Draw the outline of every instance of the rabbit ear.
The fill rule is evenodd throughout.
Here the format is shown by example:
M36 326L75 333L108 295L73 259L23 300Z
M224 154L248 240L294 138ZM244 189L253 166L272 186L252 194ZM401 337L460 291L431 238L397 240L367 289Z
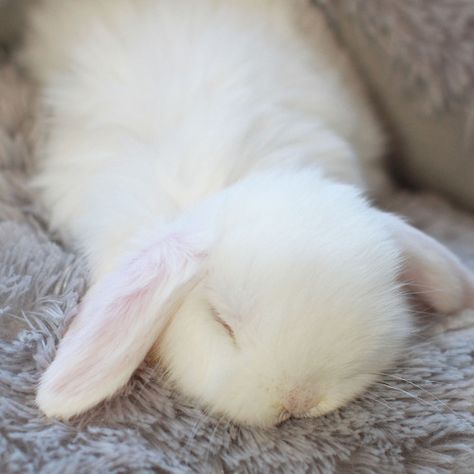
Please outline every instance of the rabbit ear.
M458 257L436 240L411 226L395 216L388 216L390 224L396 238L400 243L404 258L404 269L402 275L403 280L412 286L414 293L434 310L447 314L457 312L467 308L474 308L474 276L461 262Z
M38 407L47 415L68 418L86 410L112 395L128 381L172 316L185 293L197 282L207 256L207 245L204 237L193 233L186 234L178 231L157 238L122 264L118 270L105 277L90 289L83 302L81 308L60 344L55 359L42 377L37 396Z

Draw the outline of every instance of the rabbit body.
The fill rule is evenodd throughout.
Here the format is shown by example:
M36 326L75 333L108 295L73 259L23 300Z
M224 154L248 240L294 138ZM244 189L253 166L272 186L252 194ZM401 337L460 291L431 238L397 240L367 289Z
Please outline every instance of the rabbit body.
M119 246L134 230L151 219L172 217L204 197L223 188L256 170L288 162L299 165L318 164L328 175L361 185L363 177L356 155L368 160L380 157L382 140L375 121L366 106L347 86L356 83L343 57L333 43L321 19L305 3L269 0L219 1L87 0L79 2L48 0L35 16L27 55L30 68L46 87L46 100L52 111L54 124L38 182L46 205L50 209L54 226L69 231L79 243L87 241L86 251L93 253L93 270L104 265L104 254L114 258L116 240Z
M400 283L404 251L392 229L392 218L371 207L362 194L379 183L378 167L385 140L347 61L338 48L317 11L305 1L267 0L42 0L31 13L29 34L21 59L39 83L51 126L34 184L51 216L51 224L73 241L88 259L92 286L77 317L59 347L57 357L44 376L37 403L48 414L69 417L112 395L124 384L152 347L179 389L212 411L243 423L271 425L289 416L316 416L339 407L357 395L398 356L411 330L410 311Z

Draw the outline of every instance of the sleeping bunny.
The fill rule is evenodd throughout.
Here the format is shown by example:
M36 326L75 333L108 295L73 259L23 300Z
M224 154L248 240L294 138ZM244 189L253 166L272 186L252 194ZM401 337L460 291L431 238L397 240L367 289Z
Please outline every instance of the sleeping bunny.
M117 393L148 354L164 366L175 388L211 412L242 424L272 426L290 417L319 416L340 407L363 392L381 371L394 364L413 332L408 290L415 284L426 304L440 312L453 313L474 305L474 279L452 253L399 218L373 207L367 196L385 183L379 162L385 148L382 133L347 62L332 39L317 10L302 0L39 0L31 11L29 31L20 59L40 87L50 126L34 185L50 214L51 224L86 257L91 273L90 287L38 388L37 405L48 415L69 419Z

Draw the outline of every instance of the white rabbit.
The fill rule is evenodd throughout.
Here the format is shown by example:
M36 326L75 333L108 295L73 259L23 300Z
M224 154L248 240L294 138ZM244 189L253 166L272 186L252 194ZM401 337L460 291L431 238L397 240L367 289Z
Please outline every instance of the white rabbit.
M175 387L212 412L244 424L270 426L290 416L317 416L342 406L366 389L379 372L392 365L410 336L412 323L405 282L411 282L426 289L425 302L447 314L474 305L473 278L447 249L399 219L372 207L363 195L383 151L383 137L349 67L314 8L307 1L258 0L43 0L33 9L22 61L42 86L42 96L50 114L49 134L35 185L50 212L52 225L73 240L90 262L92 285L39 387L37 402L46 415L68 418L115 394L150 351L165 367Z

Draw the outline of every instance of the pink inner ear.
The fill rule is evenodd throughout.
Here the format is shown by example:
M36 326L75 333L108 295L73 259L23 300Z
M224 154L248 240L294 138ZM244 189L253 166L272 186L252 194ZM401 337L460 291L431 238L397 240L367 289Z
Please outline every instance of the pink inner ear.
M396 237L402 246L405 259L405 268L403 274L403 279L412 285L415 293L430 306L437 311L447 314L457 312L470 307L474 309L474 279L471 273L450 250L429 236L394 217L392 222Z
M68 417L85 410L113 394L126 383L136 368L143 360L157 338L169 321L176 304L197 280L207 253L196 241L177 234L171 234L147 247L137 255L127 261L116 271L91 288L84 301L80 312L71 325L60 345L55 359L44 375L37 397L38 403L46 414Z

